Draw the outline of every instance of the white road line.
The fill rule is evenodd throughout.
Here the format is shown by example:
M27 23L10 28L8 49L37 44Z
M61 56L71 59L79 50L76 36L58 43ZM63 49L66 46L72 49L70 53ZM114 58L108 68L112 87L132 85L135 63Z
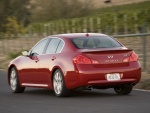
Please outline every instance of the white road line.
M139 89L135 89L133 90L145 92L150 92L150 90Z
M0 69L0 71L5 71L6 73L6 70L2 69Z

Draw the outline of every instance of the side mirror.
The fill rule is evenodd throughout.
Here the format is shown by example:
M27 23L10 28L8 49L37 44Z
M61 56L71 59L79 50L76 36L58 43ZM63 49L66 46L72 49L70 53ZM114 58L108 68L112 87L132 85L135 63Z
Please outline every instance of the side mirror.
M28 51L24 51L22 52L21 52L23 56L28 56Z

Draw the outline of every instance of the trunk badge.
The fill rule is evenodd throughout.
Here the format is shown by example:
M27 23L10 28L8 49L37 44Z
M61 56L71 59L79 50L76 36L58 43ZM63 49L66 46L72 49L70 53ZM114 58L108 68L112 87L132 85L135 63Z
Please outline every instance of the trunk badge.
M108 58L113 58L113 55L108 55Z

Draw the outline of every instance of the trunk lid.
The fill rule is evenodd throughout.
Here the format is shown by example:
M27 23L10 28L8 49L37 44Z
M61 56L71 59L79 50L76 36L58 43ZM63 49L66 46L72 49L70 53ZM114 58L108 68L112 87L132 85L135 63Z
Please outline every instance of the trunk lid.
M119 49L115 48L117 49L107 49L91 50L81 50L82 54L83 54L89 58L93 60L96 60L100 63L96 64L95 65L95 66L100 67L117 67L128 66L129 64L129 62L123 62L123 60L131 55L132 51L131 49Z

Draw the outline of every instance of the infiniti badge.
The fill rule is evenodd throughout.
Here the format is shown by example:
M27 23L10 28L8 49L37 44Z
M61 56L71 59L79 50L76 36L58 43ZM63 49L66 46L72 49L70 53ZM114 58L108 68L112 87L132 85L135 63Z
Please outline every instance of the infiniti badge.
M113 58L113 56L112 55L108 55L108 58Z

